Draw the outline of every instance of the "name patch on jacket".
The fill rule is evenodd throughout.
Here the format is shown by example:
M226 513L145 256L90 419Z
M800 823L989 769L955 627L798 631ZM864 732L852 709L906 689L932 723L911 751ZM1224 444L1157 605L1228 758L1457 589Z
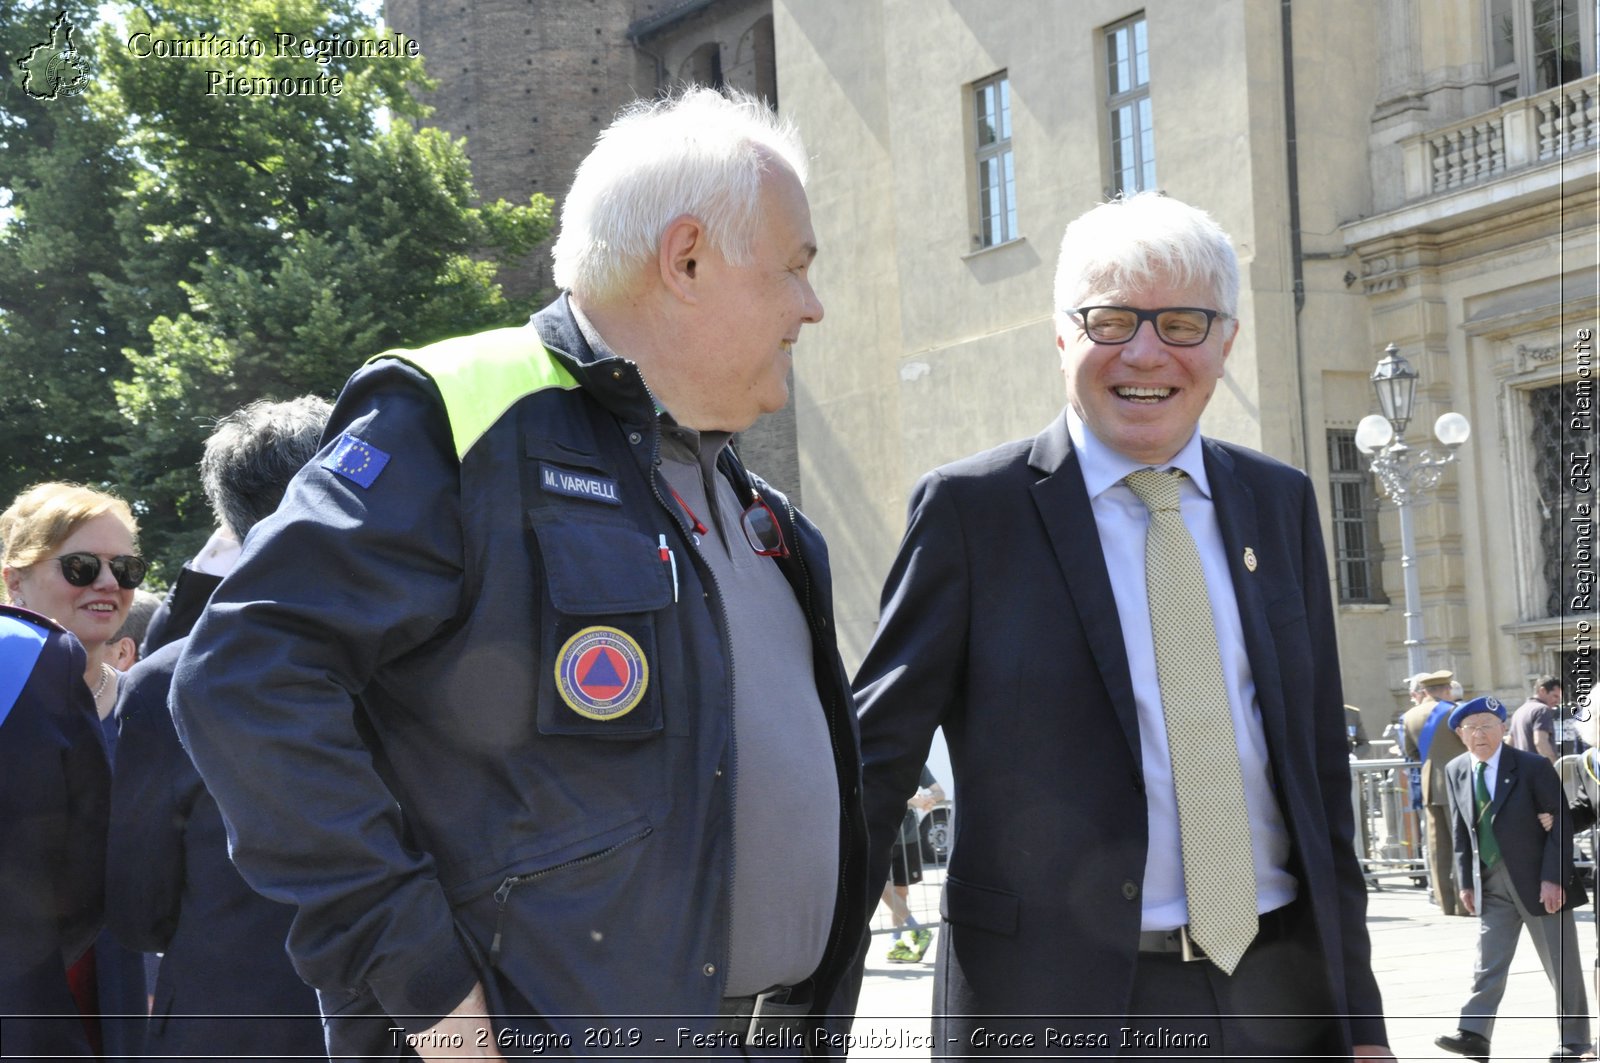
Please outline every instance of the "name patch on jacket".
M540 461L540 482L543 490L557 494L620 506L617 481L594 474L568 469Z
M332 452L322 461L321 466L355 483L365 489L370 488L390 460L389 454L348 433L343 433L338 439Z
M557 654L555 676L561 698L572 710L589 719L608 720L620 718L633 710L642 700L648 685L648 665L639 643L620 629L606 626L591 626L578 632L568 639Z

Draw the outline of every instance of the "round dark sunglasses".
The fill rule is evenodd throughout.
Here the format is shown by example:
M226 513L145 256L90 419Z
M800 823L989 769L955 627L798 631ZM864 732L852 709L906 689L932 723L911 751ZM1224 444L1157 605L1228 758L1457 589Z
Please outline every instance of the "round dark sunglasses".
M93 553L75 552L62 555L54 559L60 564L63 577L70 585L77 587L89 586L96 580L101 571L102 559ZM118 585L124 589L134 590L142 583L147 571L147 564L144 559L131 555L118 555L109 559L110 570Z

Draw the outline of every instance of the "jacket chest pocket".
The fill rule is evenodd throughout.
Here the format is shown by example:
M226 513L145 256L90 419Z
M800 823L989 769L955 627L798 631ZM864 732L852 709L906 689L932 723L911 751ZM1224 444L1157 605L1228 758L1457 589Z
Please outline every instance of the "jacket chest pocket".
M536 650L540 666L537 725L541 734L637 740L661 734L664 727L659 627L668 620L664 612L672 603L671 573L655 542L637 529L593 522L573 523L546 520L534 524L548 595L549 621L540 625Z

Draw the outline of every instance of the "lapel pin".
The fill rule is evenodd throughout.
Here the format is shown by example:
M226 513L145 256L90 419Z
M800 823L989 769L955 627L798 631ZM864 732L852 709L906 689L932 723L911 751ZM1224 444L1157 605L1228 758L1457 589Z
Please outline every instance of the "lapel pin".
M1250 547L1245 547L1243 554L1243 561L1248 571L1253 572L1257 569L1257 559L1254 550Z

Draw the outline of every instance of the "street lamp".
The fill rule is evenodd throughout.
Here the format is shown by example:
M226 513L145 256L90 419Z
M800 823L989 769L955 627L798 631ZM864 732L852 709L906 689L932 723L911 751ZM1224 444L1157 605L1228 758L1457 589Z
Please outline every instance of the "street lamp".
M1371 378L1382 412L1364 417L1355 432L1355 445L1367 456L1383 493L1395 502L1399 516L1402 546L1401 561L1404 586L1408 674L1415 675L1424 670L1419 586L1410 504L1440 483L1444 468L1455 460L1456 450L1469 439L1471 429L1467 417L1455 412L1444 413L1434 424L1434 435L1446 450L1440 456L1427 449L1415 453L1404 441L1405 429L1412 416L1417 373L1392 343L1388 345Z

